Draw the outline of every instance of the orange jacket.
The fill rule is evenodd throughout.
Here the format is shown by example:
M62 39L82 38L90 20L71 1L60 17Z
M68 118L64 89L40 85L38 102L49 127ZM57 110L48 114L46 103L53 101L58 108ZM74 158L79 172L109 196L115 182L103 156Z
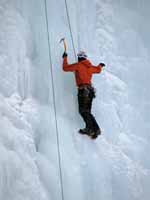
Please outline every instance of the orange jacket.
M66 56L63 60L63 70L67 72L75 72L76 84L78 86L84 84L91 84L92 74L95 73L100 73L102 69L103 68L99 65L97 66L93 66L89 60L87 60L87 59L77 63L72 64L68 64L67 58Z

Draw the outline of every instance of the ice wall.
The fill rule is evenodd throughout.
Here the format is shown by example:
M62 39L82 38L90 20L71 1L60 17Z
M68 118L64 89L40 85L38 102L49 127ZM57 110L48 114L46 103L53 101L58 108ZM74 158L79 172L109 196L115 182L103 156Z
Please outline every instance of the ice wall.
M30 71L32 68L31 54L32 52L31 47L32 41L30 38L30 30L28 22L23 17L20 12L16 9L15 4L7 1L0 1L0 25L1 29L0 34L0 128L1 126L0 135L0 148L1 152L0 161L0 199L10 200L9 199L17 200L38 199L47 200L47 193L39 177L39 171L36 163L37 157L34 135L34 128L33 124L37 124L38 120L38 105L32 97L31 88Z
M149 150L149 134L150 128L148 118L150 113L149 74L149 55L148 34L150 30L146 26L149 13L149 2L113 0L88 1L70 0L66 2L69 12L73 42L72 40L67 17L65 0L56 1L52 0L42 1L29 0L24 1L16 0L11 1L1 0L0 5L0 23L1 27L0 38L0 114L2 129L0 133L1 150L2 152L0 174L0 199L46 199L97 200L101 199L108 200L131 200L149 199L150 167L150 161L146 154ZM74 42L76 52L81 49L86 50L92 62L96 64L102 61L106 63L107 67L100 75L94 77L93 81L97 91L97 97L93 104L93 111L103 131L103 135L93 142L88 137L79 135L77 130L84 125L78 113L77 96L77 92L74 81L74 75L70 73L64 73L61 69L63 48L59 41L63 36L67 38L69 62L75 62L73 46ZM46 11L48 19L48 25L46 21Z
M35 9L35 2L9 1L0 1L0 25L1 27L0 38L0 119L1 128L0 135L0 145L1 151L0 166L0 199L21 199L44 199L60 199L59 194L59 180L58 173L56 137L53 133L49 133L50 127L52 127L53 121L53 109L47 108L46 104L52 102L49 90L50 86L48 83L50 82L49 75L49 62L47 50L48 45L45 26L45 8L43 2L39 3ZM50 179L53 183L55 190L47 184L42 182L42 177L48 177L47 173L44 174L45 171L51 171ZM49 139L52 143L51 147L48 151L47 145L49 148ZM36 42L42 40L41 44ZM37 24L41 24L41 29ZM41 149L40 145L44 143Z

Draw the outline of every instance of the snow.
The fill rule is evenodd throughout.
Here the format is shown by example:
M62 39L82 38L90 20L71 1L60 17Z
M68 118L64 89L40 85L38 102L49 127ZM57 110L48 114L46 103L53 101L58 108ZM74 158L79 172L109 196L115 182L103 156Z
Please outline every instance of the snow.
M64 0L55 1L47 0L48 30L46 22L45 1L25 0L27 1L15 0L11 1L1 0L0 5L0 117L0 148L1 152L0 161L0 200L29 200L33 199L44 200L52 199L57 200L63 199L94 200L102 199L107 200L149 200L150 193L149 189L150 179L150 160L147 154L150 150L149 143L149 136L150 128L149 124L150 106L149 79L150 81L149 59L150 47L148 43L150 30L147 25L149 16L150 2L114 0L96 0L92 1L86 0L67 1L73 39L71 37ZM94 76L93 81L96 91L97 98L93 101L93 112L102 129L102 135L96 141L78 134L78 129L83 126L83 122L78 113L77 96L77 91L74 80L74 74L62 72L62 61L63 45L58 43L63 36L67 38L68 58L70 63L75 62L73 42L77 53L80 50L86 50L91 61L95 64L102 62L106 63L106 67L100 75ZM49 54L48 37L49 32L50 46L50 59Z

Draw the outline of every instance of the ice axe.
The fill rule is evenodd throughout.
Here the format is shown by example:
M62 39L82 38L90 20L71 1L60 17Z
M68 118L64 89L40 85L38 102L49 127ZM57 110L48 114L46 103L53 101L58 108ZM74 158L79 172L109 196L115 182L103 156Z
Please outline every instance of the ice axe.
M60 41L60 43L63 42L64 46L64 52L68 51L67 50L67 45L65 39L66 38L62 38Z

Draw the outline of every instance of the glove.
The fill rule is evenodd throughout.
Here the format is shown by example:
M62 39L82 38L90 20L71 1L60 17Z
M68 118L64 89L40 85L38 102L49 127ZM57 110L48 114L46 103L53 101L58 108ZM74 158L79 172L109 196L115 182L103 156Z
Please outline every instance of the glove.
M64 52L62 57L64 58L68 56L66 52Z
M105 64L103 63L98 64L102 67L105 67Z

